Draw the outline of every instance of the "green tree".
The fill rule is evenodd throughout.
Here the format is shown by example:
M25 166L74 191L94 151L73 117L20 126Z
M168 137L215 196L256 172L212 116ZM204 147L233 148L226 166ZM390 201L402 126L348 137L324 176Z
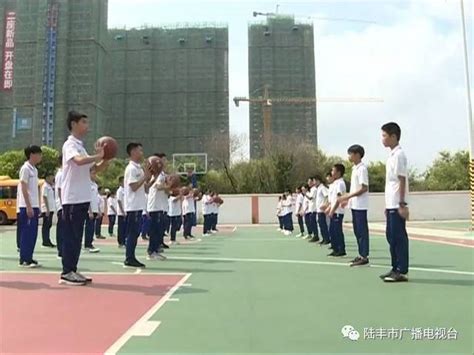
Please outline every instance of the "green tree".
M437 191L443 190L447 191L456 190L469 190L469 155L468 151L460 151L455 153L451 153L447 151L440 152L438 157L427 170L424 177L427 189Z
M0 175L7 175L16 180L19 176L19 171L26 159L25 155L23 150L12 150L4 153L0 155ZM58 159L59 155L58 151L54 149L47 146L42 146L41 148L43 153L41 163L37 166L38 170L38 174L39 178L45 178L49 174L54 174L58 165Z

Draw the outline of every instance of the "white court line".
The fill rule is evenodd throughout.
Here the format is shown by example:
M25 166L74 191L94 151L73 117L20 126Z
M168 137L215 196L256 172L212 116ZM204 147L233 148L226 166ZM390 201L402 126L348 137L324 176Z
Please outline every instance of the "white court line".
M178 302L181 300L178 298L169 298L168 301L174 302Z
M235 226L232 231L233 232L235 232L237 230L237 226Z
M349 267L349 258L345 263L308 260L296 260L274 259L263 259L243 258L239 258L195 257L173 255L168 257L169 260L187 260L191 261L195 260L222 261L250 262L273 263L299 264L306 265L325 265ZM410 267L410 270L428 272L452 274L466 275L473 276L474 272L468 271L463 271L439 269L430 269L426 268ZM384 265L370 264L370 267L377 268L382 268L386 269L391 267L388 265ZM103 255L104 259L116 259L116 257ZM119 262L111 262L114 264L123 265ZM134 273L123 273L121 274L129 275ZM16 273L22 273L19 269ZM112 274L110 273L104 272L103 274ZM173 275L180 273L169 273ZM167 273L158 273L162 275ZM190 267L190 271L192 271L192 267ZM142 273L141 275L149 273ZM27 270L31 272L31 269Z
M153 306L134 324L107 349L104 354L109 355L114 355L134 336L140 336L140 334L143 334L143 330L153 328L149 325L156 326L152 329L152 333L156 329L160 322L154 322L149 320L165 303L165 302L169 301L174 292L176 292L187 280L191 275L191 273L188 273L183 276L183 278L179 281ZM151 333L147 334L151 336Z
M166 276L187 275L187 273L183 272L147 272L138 274L135 272L84 272L84 274L91 275L117 275L121 276L140 275ZM59 275L61 270L55 271L50 271L38 269L19 269L17 270L0 270L0 275L3 274L50 274Z

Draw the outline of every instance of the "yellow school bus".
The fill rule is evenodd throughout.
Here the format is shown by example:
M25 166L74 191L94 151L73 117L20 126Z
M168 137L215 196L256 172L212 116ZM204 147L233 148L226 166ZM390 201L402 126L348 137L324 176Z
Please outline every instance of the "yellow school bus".
M12 179L7 176L0 176L0 225L11 224L15 223L17 218L16 209L17 188L19 183L19 179ZM39 180L39 190L43 184L44 180Z

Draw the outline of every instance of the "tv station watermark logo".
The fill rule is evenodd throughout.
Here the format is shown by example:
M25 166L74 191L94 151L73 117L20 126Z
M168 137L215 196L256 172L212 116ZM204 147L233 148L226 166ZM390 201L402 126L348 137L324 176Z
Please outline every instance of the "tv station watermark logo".
M360 332L350 325L344 325L341 330L343 337L351 341L368 340L398 340L409 339L413 341L421 341L425 340L434 341L448 341L457 340L458 336L458 331L452 327L446 328L448 327L423 328L419 327L403 328L375 328L373 327L363 328L363 332Z

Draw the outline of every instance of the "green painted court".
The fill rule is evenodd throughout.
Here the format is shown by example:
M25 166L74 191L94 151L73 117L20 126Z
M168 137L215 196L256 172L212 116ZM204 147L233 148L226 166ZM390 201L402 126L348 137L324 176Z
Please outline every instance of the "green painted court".
M428 230L423 240L410 240L410 279L409 283L393 284L383 283L378 276L388 271L390 262L387 243L383 235L371 233L371 267L349 268L349 261L356 256L356 242L348 224L345 232L348 258L327 258L328 248L277 233L274 226L223 227L221 233L197 242L175 246L166 252L168 261L145 261L145 244L139 244L138 254L148 267L140 272L122 268L123 252L111 239L95 243L102 251L97 254L82 254L79 270L94 277L92 285L72 289L56 284L61 265L53 250L37 247L35 257L45 267L37 270L18 269L15 242L15 229L6 227L0 230L0 297L3 309L12 305L3 303L8 296L13 304L18 297L30 302L29 307L44 307L44 302L78 292L78 303L89 303L95 314L106 325L90 324L98 336L108 334L113 341L105 348L96 348L96 352L131 354L149 353L158 354L305 353L310 354L340 353L473 354L474 239L467 222L410 223L413 228ZM48 327L48 319L28 319L29 309L20 308L0 318L1 333L12 324L31 323L33 328ZM125 313L132 321L133 331L107 326L107 307L114 307L114 314ZM444 244L442 240L449 240L452 228L465 234L463 245ZM359 340L352 341L341 334L342 326L350 325L361 334ZM436 228L445 232L446 237L439 242L430 242L429 231ZM436 328L450 330L449 339L432 335ZM43 313L60 322L53 303ZM3 339L4 352L16 352L19 348ZM38 353L49 353L39 339L35 346ZM422 339L414 339L422 331ZM59 349L64 353L75 349Z

